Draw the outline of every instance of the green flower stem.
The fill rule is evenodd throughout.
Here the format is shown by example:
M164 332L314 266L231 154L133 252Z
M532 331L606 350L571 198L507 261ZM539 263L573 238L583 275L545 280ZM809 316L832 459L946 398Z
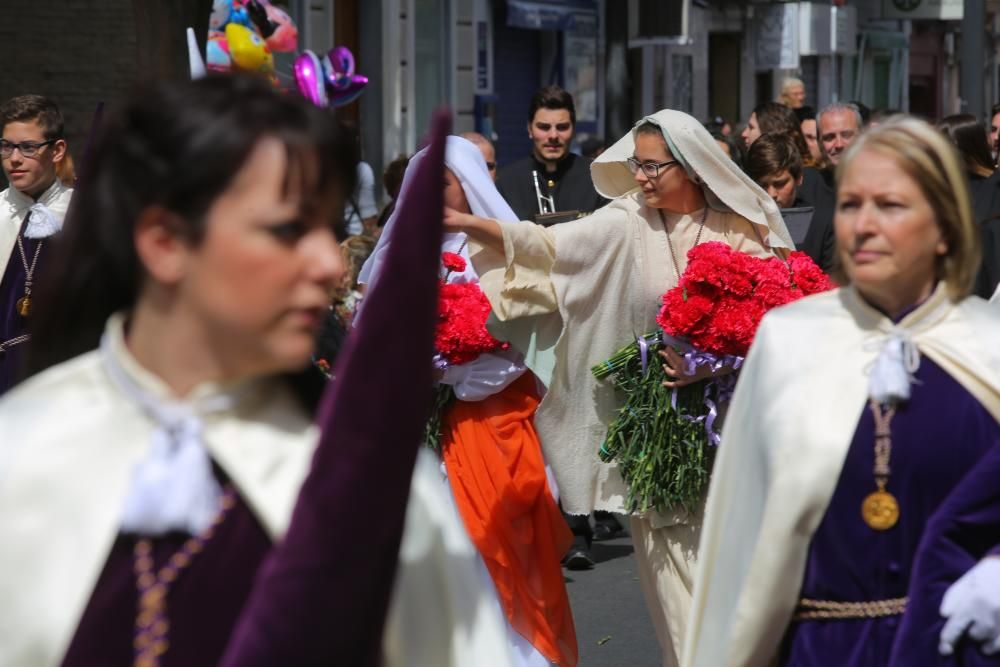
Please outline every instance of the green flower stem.
M682 417L702 417L707 411L704 405L705 380L678 389L676 410L671 404L673 390L661 385L668 377L655 357L662 347L658 333L644 336L650 342L646 370L642 372L639 346L634 342L624 347L604 363L593 366L592 373L599 379L610 378L615 388L624 398L624 403L609 428L599 454L604 462L616 462L628 489L628 507L631 512L660 511L678 508L695 509L707 488L714 451L708 441L703 422L696 422Z

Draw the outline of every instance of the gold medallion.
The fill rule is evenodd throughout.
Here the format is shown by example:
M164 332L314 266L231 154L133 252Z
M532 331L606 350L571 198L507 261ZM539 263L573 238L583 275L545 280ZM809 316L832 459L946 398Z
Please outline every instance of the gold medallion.
M16 307L19 314L24 317L28 317L30 315L31 305L31 301L30 297L26 295L18 300L16 303Z
M897 523L900 513L897 499L890 493L883 490L875 490L864 499L861 510L862 517L866 524L875 530L882 531L890 529Z

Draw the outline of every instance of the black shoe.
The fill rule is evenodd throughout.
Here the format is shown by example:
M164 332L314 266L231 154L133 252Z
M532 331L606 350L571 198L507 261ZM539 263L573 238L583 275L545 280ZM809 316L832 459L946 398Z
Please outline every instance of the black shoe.
M613 514L606 512L595 512L595 524L593 530L593 539L596 541L603 541L612 539L624 533L624 530L621 524Z
M593 558L588 549L574 546L568 553L562 562L567 569L577 571L584 570L588 570L593 568L595 564Z
M607 523L596 523L593 529L593 539L596 541L604 541L613 539L619 535L622 530L620 527Z

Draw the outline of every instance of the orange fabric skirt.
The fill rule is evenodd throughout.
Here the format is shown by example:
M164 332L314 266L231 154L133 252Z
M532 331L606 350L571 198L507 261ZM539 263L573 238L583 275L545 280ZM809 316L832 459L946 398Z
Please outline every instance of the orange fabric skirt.
M550 492L540 445L533 423L533 416L539 401L533 374L526 372L506 389L479 402L453 401L442 417L442 450L450 484L460 515L493 580L506 615L513 629L526 638L543 656L562 667L574 667L578 661L576 635L560 562L572 542L572 534Z

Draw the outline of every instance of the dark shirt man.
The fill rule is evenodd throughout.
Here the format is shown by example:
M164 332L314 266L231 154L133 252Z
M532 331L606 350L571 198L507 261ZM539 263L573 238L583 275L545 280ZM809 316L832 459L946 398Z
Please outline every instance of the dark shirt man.
M497 188L521 220L532 220L541 213L573 211L588 213L604 205L606 201L595 191L590 174L590 159L568 152L575 130L575 106L571 95L558 86L549 86L536 92L533 97L529 113L528 131L534 145L531 155L499 170ZM540 211L540 198L545 209ZM550 196L551 202L543 201ZM537 173L537 191L535 185Z

